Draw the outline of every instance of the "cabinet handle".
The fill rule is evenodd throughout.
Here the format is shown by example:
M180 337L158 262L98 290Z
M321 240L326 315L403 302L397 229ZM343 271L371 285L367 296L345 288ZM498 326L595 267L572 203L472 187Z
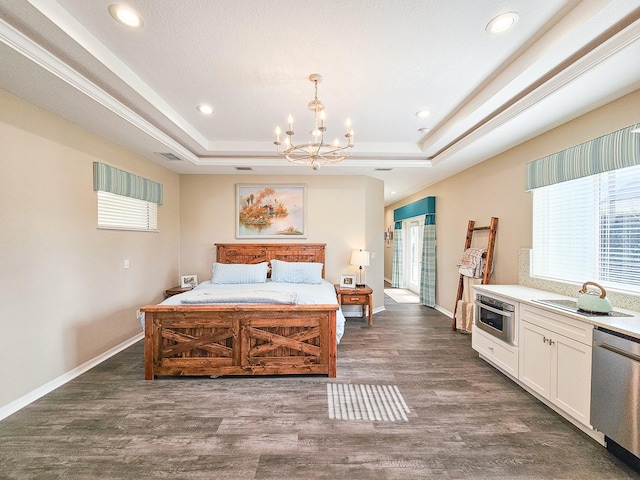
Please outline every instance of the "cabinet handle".
M543 343L547 343L548 339L547 340L546 336L543 336Z
M495 349L491 346L488 346L488 350L492 351Z
M549 339L549 345L553 345L556 343L551 339Z

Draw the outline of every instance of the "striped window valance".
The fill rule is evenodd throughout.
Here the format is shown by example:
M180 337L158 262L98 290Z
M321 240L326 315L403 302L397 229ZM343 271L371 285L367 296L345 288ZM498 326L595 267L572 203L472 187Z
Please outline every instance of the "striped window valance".
M640 123L619 130L528 163L526 167L526 191L566 181L640 164L640 133L633 133L640 129Z
M124 171L99 162L94 162L94 190L108 192L119 195L134 198L158 204L163 204L163 185L145 178Z

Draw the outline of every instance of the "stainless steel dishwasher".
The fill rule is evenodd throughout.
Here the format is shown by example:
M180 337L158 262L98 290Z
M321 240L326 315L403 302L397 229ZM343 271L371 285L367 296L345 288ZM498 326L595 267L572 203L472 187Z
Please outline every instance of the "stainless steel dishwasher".
M604 329L594 330L591 405L591 424L607 437L631 453L636 457L640 456L640 340L620 333Z

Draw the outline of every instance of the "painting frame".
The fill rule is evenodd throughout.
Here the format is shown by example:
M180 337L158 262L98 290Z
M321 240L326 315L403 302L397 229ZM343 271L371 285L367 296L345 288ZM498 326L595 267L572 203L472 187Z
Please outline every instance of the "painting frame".
M268 183L250 184L235 184L235 238L240 239L285 239L290 240L307 238L307 184Z
M356 276L354 275L346 274L342 274L341 276L340 283L340 287L343 288L356 288Z
M181 275L180 278L180 288L193 288L198 285L198 281L197 274L192 274L188 275Z
M393 230L391 226L388 226L386 231L384 233L384 239L386 243L386 247L390 247L393 240Z

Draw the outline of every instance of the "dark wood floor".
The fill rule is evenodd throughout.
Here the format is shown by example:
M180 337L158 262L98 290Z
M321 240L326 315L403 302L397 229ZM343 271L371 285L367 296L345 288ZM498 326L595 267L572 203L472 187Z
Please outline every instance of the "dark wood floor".
M0 422L0 479L259 479L363 479L619 479L640 478L607 451L477 357L470 347L470 337L450 331L450 320L436 311L417 305L400 305L387 298L386 311L375 315L372 328L361 319L349 319L339 351L338 378L312 377L248 378L175 378L144 382L141 342ZM327 406L327 383L383 385L397 386L408 407L407 421L330 420Z

